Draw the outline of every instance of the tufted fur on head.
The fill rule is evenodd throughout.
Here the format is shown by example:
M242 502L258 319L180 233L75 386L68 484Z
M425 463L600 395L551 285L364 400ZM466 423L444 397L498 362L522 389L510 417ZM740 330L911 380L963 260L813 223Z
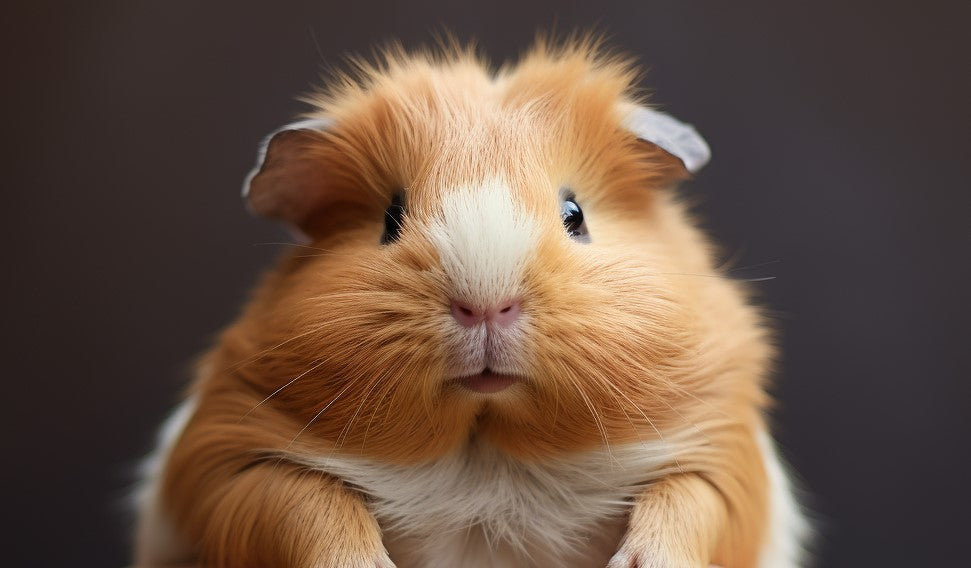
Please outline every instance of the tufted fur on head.
M308 238L266 275L238 320L221 335L192 390L195 411L164 464L159 500L191 551L217 565L232 565L233 549L217 518L239 510L225 504L229 481L261 464L299 464L305 475L323 470L340 481L339 463L390 471L452 463L473 443L527 468L594 456L623 468L630 448L671 443L663 460L623 478L633 488L669 472L698 474L723 498L725 521L714 542L710 559L731 566L753 566L766 541L769 488L757 437L764 429L765 383L771 352L764 328L741 288L714 268L712 249L673 195L673 184L688 177L688 161L635 134L625 123L646 102L635 92L636 69L627 59L605 54L596 40L581 39L559 45L542 41L515 64L493 69L469 48L413 53L389 48L375 64L362 62L307 99L314 106L302 126L285 130L269 141L261 169L250 178L247 197L254 212L286 222ZM462 328L452 316L450 302L490 305L512 298L521 304L521 317L509 329ZM456 380L486 368L522 379L496 395L469 392ZM565 232L560 212L565 191L582 207L591 242L578 242ZM397 239L381 245L386 210L397 193L407 203ZM349 525L370 543L378 530L363 522ZM367 494L364 474L355 486Z

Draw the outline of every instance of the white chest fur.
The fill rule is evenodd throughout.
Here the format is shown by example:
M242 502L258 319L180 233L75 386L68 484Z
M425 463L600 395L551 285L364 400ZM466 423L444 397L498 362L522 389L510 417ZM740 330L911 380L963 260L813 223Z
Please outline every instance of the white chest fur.
M647 482L676 470L674 445L659 441L612 447L610 452L595 451L541 463L526 463L509 458L489 446L474 442L460 452L429 464L409 467L386 465L348 456L323 457L313 465L347 481L370 497L372 509L386 533L389 550L400 566L497 566L542 565L541 559L577 565L576 561L589 557L603 567L619 540L629 500Z
M473 568L528 566L604 567L623 533L627 502L645 483L677 470L674 460L686 442L672 443L670 435L667 440L611 447L611 452L597 451L536 465L515 461L486 446L475 443L459 453L430 464L412 467L383 465L358 458L334 455L308 461L305 456L298 460L346 480L368 495L374 512L386 533L385 543L400 568L454 566ZM190 399L168 420L155 455L146 464L143 483L139 495L139 565L156 565L183 559L191 550L179 543L157 498L159 473L168 451L196 406ZM770 483L770 526L760 564L760 568L788 568L802 565L804 553L801 546L811 531L791 493L786 472L767 433L758 435Z

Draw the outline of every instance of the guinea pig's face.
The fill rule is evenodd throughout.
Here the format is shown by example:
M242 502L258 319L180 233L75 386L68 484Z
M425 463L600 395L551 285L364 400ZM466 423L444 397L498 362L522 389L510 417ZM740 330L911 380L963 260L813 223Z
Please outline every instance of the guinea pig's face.
M678 400L688 396L699 342L690 292L672 284L670 275L693 271L705 253L661 190L684 172L679 160L626 130L622 123L631 106L624 97L631 78L627 68L576 54L571 57L528 59L517 68L493 78L472 60L460 58L447 64L408 60L319 101L321 120L278 135L270 143L262 169L251 182L250 204L259 212L287 220L312 238L308 246L298 247L269 279L249 315L254 346L261 354L244 371L268 393L281 389L267 402L308 425L300 440L404 464L434 458L476 434L516 455L538 457L657 436L676 417Z

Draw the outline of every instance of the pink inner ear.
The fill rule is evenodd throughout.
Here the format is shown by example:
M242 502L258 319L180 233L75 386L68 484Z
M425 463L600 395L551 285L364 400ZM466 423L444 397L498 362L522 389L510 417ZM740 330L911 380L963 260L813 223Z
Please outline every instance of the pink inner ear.
M251 211L258 216L280 220L294 227L303 228L304 222L314 213L333 198L327 194L332 188L328 180L328 169L323 152L325 141L319 131L306 128L282 130L273 134L268 141L262 162L248 180L248 185L244 187L244 196ZM302 126L303 122L293 126Z

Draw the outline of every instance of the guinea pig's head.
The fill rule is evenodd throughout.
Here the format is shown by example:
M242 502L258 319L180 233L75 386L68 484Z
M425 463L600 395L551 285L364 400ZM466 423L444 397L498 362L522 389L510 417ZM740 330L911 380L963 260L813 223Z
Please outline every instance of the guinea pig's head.
M445 56L390 54L384 63L338 79L335 87L313 97L310 117L271 134L243 191L253 212L284 222L304 239L267 278L244 318L249 362L239 369L272 406L297 419L302 444L318 444L401 464L431 459L476 436L517 455L539 457L656 436L677 418L679 401L689 399L698 370L698 352L707 338L697 316L700 293L676 275L709 271L707 248L668 194L670 187L706 162L708 149L692 128L640 104L632 94L635 71L623 60L599 55L587 44L564 48L537 47L516 65L493 72L467 51Z

